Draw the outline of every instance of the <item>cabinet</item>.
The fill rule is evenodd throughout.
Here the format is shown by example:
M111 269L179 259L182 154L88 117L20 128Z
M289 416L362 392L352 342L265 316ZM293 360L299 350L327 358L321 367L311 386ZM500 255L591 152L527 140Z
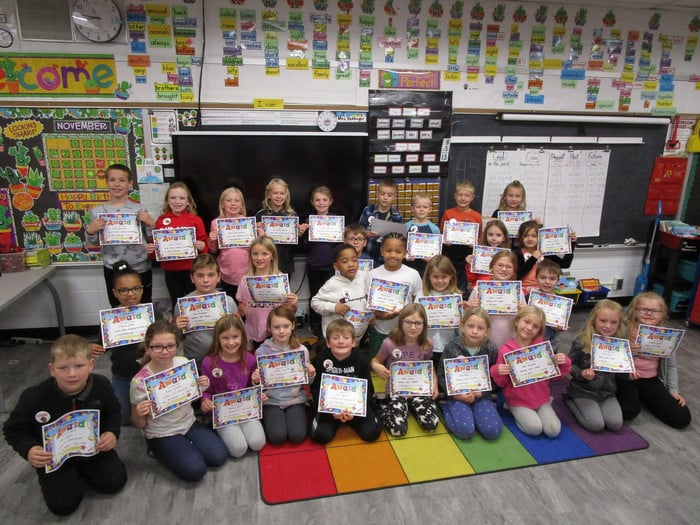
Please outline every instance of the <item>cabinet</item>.
M665 232L657 231L650 261L648 289L656 292L663 296L671 313L679 313L687 311L696 278L698 262L698 248L700 244L700 237L689 238L681 237Z

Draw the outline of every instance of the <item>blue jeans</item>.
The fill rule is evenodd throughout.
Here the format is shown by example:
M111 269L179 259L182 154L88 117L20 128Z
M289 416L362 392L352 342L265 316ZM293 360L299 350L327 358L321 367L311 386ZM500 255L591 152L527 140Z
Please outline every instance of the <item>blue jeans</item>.
M228 460L228 451L224 443L214 431L196 421L185 434L177 434L160 438L146 439L148 447L159 460L180 479L193 482L198 481L205 475L208 467L222 466Z
M130 391L130 384L131 380L114 374L113 373L111 382L116 396L121 406L121 425L129 425L131 412Z

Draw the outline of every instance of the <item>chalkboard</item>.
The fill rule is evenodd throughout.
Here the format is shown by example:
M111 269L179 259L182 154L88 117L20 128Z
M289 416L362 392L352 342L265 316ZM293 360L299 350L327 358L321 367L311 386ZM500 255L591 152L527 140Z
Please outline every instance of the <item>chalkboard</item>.
M601 244L619 244L631 236L641 242L646 242L652 217L643 215L646 196L655 158L662 153L666 138L667 126L651 124L621 124L503 121L493 114L453 114L452 144L450 154L448 183L445 194L451 199L457 181L464 179L472 180L476 186L476 198L472 206L486 216L490 216L493 210L481 210L481 204L486 166L486 154L489 149L513 149L519 144L460 144L453 141L460 136L521 136L612 137L643 137L644 144L619 144L609 145L611 152L601 220L599 237L580 239L586 242ZM527 144L527 147L544 147L548 149L569 149L569 144ZM605 144L571 144L575 150L600 149ZM526 188L528 193L539 190L532 188Z

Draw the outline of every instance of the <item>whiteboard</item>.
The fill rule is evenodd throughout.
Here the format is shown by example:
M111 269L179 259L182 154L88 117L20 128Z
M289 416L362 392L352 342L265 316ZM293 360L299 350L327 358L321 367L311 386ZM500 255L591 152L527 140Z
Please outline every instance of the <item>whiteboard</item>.
M497 209L500 197L507 184L518 179L526 188L526 209L533 211L535 217L541 217L546 227L570 226L578 237L596 237L600 235L600 226L610 153L604 150L567 150L525 149L512 151L487 151L482 213L486 215Z

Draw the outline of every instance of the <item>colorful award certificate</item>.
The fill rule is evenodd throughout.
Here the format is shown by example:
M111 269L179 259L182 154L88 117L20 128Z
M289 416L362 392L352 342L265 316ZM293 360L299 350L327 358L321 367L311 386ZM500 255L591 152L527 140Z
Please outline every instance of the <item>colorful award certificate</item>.
M442 247L442 236L439 234L435 234L415 232L409 232L407 240L407 255L416 259L422 259L427 260L441 253Z
M345 313L344 318L353 325L355 332L355 338L362 338L367 330L373 313L370 311L366 311L351 309Z
M262 216L262 221L265 234L271 238L275 244L298 244L298 230L299 218L296 216Z
M260 306L266 306L282 304L287 302L287 297L290 292L288 274L274 274L263 276L246 276L245 281L253 303Z
M406 284L390 281L373 277L370 284L367 306L369 309L387 312L392 312L400 310L408 302L410 287Z
M310 242L343 242L343 233L346 219L342 216L320 215L310 215L308 218L309 223L308 238Z
M500 251L510 251L509 249L497 247L478 245L474 245L470 266L470 271L476 274L491 275L490 264L493 256Z
M432 361L397 361L391 364L390 370L391 374L390 381L390 394L393 396L414 397L419 396L431 396L433 380L433 365Z
M197 250L194 244L196 240L196 232L194 227L184 227L182 228L167 228L157 229L152 231L155 248L156 260L161 261L182 260L193 259L197 257Z
M479 355L475 356L466 356L443 360L444 366L447 396L451 396L473 392L485 392L491 390L491 384L488 359L488 355Z
M258 420L262 418L262 388L259 384L251 387L219 394L213 395L212 400L214 407L212 415L213 428L215 429L231 425L239 424L251 420Z
M308 383L305 354L303 350L294 351L265 355L257 356L257 362L262 386L266 389L297 385L303 385Z
M339 414L345 412L355 416L366 417L367 390L368 386L366 379L328 374L323 373L321 377L318 405L318 412L335 414Z
M144 341L146 330L155 320L152 302L133 306L119 307L100 311L100 323L102 339L104 348L111 348Z
M43 442L43 448L52 455L50 463L45 466L45 472L50 473L58 470L67 459L77 456L89 457L97 454L96 445L99 438L100 418L100 411L93 408L68 412L53 422L42 426Z
M251 243L257 236L255 221L255 217L239 217L235 218L216 218L216 229L219 248L249 247Z
M635 368L633 358L631 351L629 340L593 334L591 341L591 368L597 371L619 373L635 373Z
M103 213L98 216L105 220L105 226L99 233L99 239L100 245L119 245L124 244L129 245L138 244L142 244L143 240L141 226L136 214L112 213Z
M462 222L451 219L443 224L443 237L445 242L457 245L468 245L473 246L478 243L479 224L470 222Z
M450 295L418 297L417 301L425 308L427 314L428 328L431 329L454 328L459 327L460 323L460 305L462 301L462 296L458 294Z
M527 221L533 220L534 216L533 211L497 211L498 219L502 221L506 227L509 237L513 238L517 237L520 224Z
M543 256L552 255L562 255L572 253L571 244L571 229L568 227L556 227L554 228L540 228L538 231L538 248Z
M505 363L511 367L510 376L513 386L517 387L550 379L561 375L558 367L554 360L554 354L549 341L544 342L521 348L504 354Z
M678 348L686 330L678 329L674 329L642 324L638 327L637 340L641 346L637 354L652 357L666 358L671 357Z
M147 377L143 379L148 399L151 404L151 414L154 419L192 401L201 397L198 381L199 377L194 359L182 364Z
M477 293L480 300L481 308L485 309L489 314L516 314L520 305L521 291L521 281L477 281Z
M229 313L227 303L225 292L216 292L218 293L195 296L182 297L177 299L177 303L180 315L188 317L188 327L182 332L186 333L203 330L213 329L218 319Z
M530 293L528 304L539 307L545 313L546 325L564 330L568 329L568 325L573 305L573 300L567 297L545 293L533 288Z

